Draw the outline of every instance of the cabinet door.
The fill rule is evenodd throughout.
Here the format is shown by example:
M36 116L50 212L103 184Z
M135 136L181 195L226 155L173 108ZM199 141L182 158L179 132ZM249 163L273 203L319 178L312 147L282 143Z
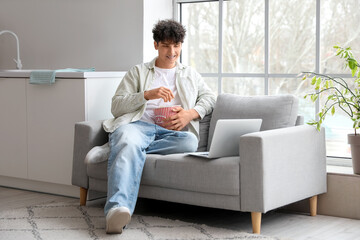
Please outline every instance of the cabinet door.
M85 102L84 79L57 79L54 85L27 85L28 109L28 171L29 179L62 184L71 185L74 133L74 128L75 122L85 121Z
M0 157L0 175L21 178L27 178L27 146L26 123L26 93L25 89L26 83L26 79L6 78L0 78Z

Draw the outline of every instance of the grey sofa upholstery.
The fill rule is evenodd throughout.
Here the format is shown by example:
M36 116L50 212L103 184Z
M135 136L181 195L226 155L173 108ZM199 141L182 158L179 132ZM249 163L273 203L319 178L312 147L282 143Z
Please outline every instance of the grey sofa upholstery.
M239 156L227 157L210 160L179 154L164 155L148 154L142 176L139 197L217 208L252 212L253 232L260 233L261 214L266 212L303 199L311 198L312 215L316 215L316 195L326 192L326 168L325 139L324 130L319 132L311 126L303 125L303 118L297 116L298 108L298 99L291 95L245 97L229 94L220 94L212 115L208 115L200 121L200 139L198 151L205 151L210 145L216 122L219 118L259 118L263 119L261 131L244 135L239 140ZM88 159L84 162L87 154L93 147L105 145L108 140L108 136L102 128L101 121L79 122L75 126L74 156L73 165L72 184L80 187L80 204L86 204L87 190L106 192L107 186L107 161L104 155Z

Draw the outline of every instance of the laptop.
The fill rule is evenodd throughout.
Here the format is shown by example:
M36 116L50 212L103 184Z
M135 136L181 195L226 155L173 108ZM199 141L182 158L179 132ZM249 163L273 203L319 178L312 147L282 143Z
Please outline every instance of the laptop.
M212 140L210 147L209 152L198 152L188 153L188 155L206 158L210 159L231 156L239 156L239 140L241 136L245 134L259 131L262 123L262 119L219 119L216 124Z

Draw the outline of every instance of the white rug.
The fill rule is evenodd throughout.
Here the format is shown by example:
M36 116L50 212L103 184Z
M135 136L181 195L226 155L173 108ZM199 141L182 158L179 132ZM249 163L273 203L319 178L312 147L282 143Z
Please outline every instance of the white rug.
M107 235L105 232L105 219L103 213L103 208L99 206L81 207L76 203L59 203L54 203L31 206L24 208L14 209L0 212L0 240L35 240L57 240L72 239L76 240L89 239L93 240L100 239L149 240L191 240L250 239L275 240L275 238L218 228L211 227L204 225L189 223L181 221L148 216L133 215L131 223L127 227L121 235Z

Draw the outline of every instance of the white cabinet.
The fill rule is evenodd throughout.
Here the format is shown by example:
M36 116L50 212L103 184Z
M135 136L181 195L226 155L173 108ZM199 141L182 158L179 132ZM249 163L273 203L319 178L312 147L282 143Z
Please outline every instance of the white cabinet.
M62 79L55 82L55 85L36 85L28 84L27 89L27 106L28 112L27 116L28 128L28 178L35 180L71 185L72 155L74 132L74 123L77 122L87 120L85 113L85 97L84 80L74 79Z
M27 111L26 108L26 83L25 79L18 79L0 78L0 157L0 175L18 177L27 177L27 128L26 115Z
M1 176L18 178L41 183L51 183L71 186L71 182L74 136L74 126L76 122L111 118L111 99L124 74L123 72L117 72L116 77L108 76L104 77L98 76L83 78L57 78L54 85L37 85L29 84L29 78L2 78L0 73L0 137L1 141L0 148L0 185L13 185L1 183Z

